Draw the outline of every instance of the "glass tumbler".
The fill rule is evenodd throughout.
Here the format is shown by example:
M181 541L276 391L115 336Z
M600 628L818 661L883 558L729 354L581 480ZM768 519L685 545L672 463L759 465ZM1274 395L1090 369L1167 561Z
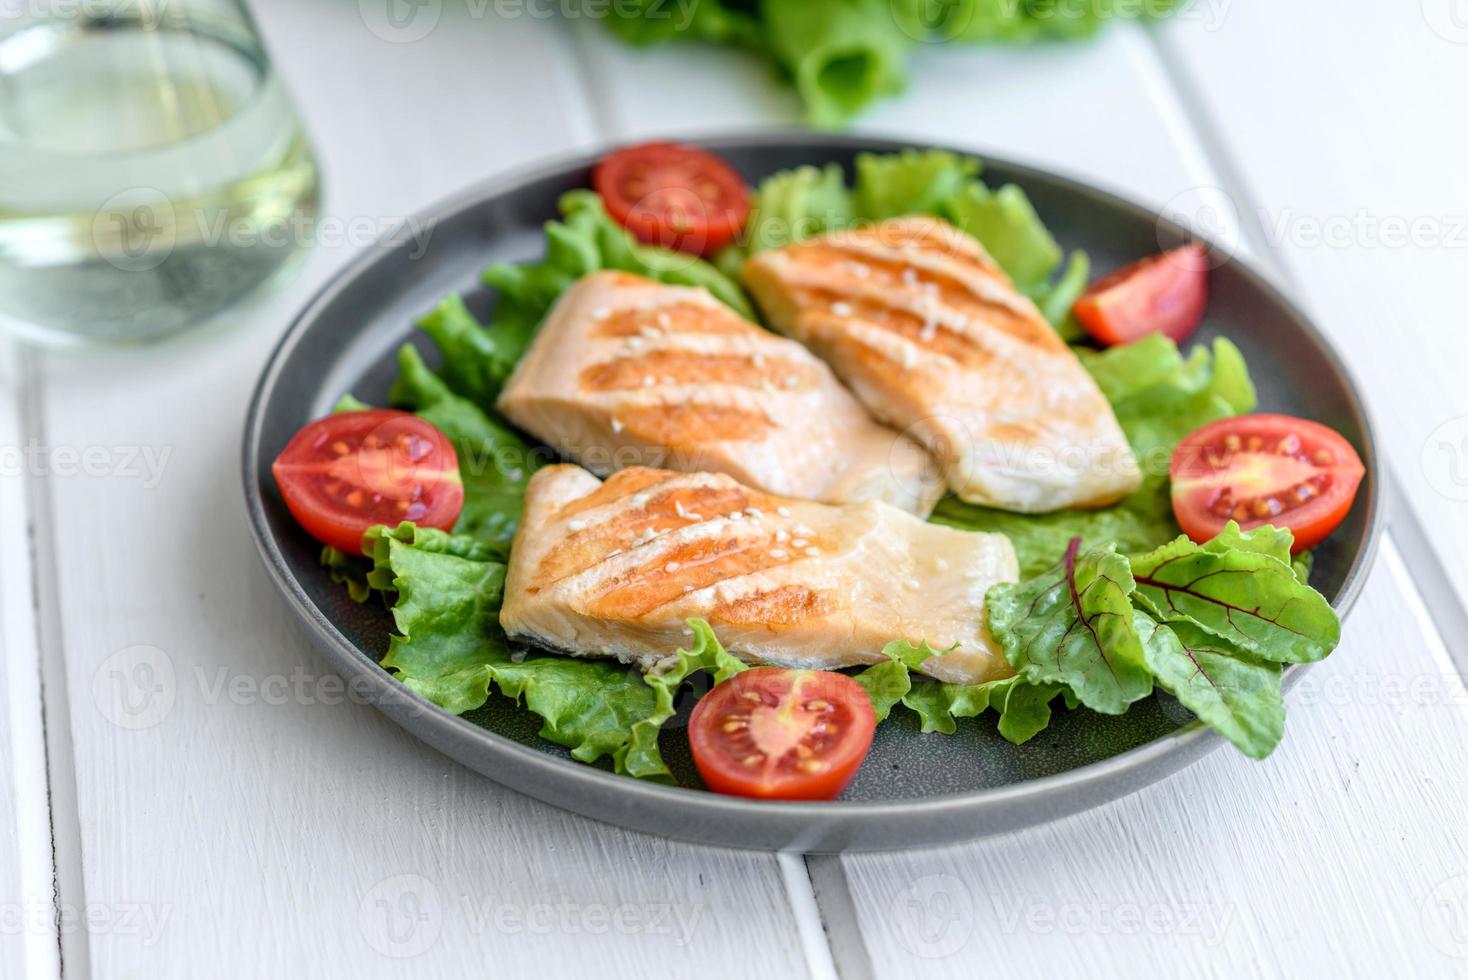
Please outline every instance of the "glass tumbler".
M318 205L318 171L303 129L246 11L238 0L0 0L0 325L50 343L126 343L160 337L202 320L268 279L309 235Z

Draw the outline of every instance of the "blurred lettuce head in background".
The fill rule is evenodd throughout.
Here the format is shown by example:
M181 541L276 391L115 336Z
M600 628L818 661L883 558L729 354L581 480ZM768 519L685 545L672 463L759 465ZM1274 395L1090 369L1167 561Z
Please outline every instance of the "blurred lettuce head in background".
M1186 0L622 0L608 8L603 0L576 0L585 8L597 7L606 14L609 26L623 39L638 46L682 39L740 46L768 57L801 96L808 122L821 127L839 127L880 98L901 92L907 80L908 60L916 49L929 44L1023 44L1048 39L1090 38L1112 19L1154 19L1174 12Z

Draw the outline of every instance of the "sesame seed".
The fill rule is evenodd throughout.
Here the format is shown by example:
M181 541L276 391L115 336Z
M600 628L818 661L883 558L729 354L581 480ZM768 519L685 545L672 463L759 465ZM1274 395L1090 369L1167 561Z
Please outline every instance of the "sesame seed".
M772 558L779 559L783 559L787 557L788 553L783 549L776 548L770 550L769 554Z
M792 546L796 548L803 548L808 544L807 540L803 538L796 538L791 541Z
M747 507L746 512L750 517L757 520L763 516L763 512L755 507Z
M782 505L777 508L777 512L780 516L789 518L791 516L791 512L788 507Z
M936 559L935 563L937 568L942 571L948 570L949 564L947 560L941 557Z
M808 556L813 557L820 555L821 551L818 547L812 546L804 549L804 554Z
M867 266L858 262L851 262L848 267L851 273L859 278L866 278L870 276L872 270Z
M568 529L574 532L584 530L587 526L587 522L583 520L573 520L568 523Z
M911 268L905 268L902 273L901 276L902 281L907 284L914 284L917 280L917 275L915 270Z
M646 376L642 379L642 383L644 387L648 387L652 386L656 383L654 377L650 376Z
M793 374L787 376L782 380L785 387L793 387L797 385L799 381L798 377Z
M776 390L769 380L762 378L760 383L763 390L768 393L774 394Z
M752 356L752 361L755 366L763 366L765 362L765 357L763 353L757 351Z
M798 523L791 528L793 532L798 535L809 536L814 536L814 532L810 527L803 523Z
M595 320L604 320L610 315L610 311L605 308L598 308L592 312L592 318Z
M831 312L837 316L848 317L853 315L854 311L853 307L848 303L842 302L832 303Z
M695 588L690 584L685 584L682 588L684 593L692 592Z
M906 588L910 590L917 590L920 588L920 584L916 579L910 578L904 582Z
M780 543L787 541L789 537L788 533L783 528L776 531L775 540Z
M902 348L902 365L905 370L909 370L913 368L917 361L917 352L915 347L910 344L904 344Z
M611 428L614 433L619 433L623 431L624 427L623 423L615 417L612 417L610 422Z
M731 520L738 521L743 519L744 515L741 511L736 510L732 512L728 515Z
M656 340L661 337L661 333L653 327L645 325L641 327L639 332L641 336L650 340Z
M702 521L703 519L702 515L696 512L688 511L686 514L687 519L694 521Z
M666 328L671 325L671 319L668 313L664 312L659 312L656 317L656 321L659 326Z
M687 513L681 501L675 500L675 511L680 518L687 519Z
M665 566L665 570L669 573L676 573L682 567L680 562L673 561L675 562L670 562Z

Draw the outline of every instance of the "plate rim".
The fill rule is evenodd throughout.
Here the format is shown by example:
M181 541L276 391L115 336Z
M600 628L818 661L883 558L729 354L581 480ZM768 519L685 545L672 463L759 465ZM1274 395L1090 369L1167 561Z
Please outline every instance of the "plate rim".
M680 834L666 825L658 830L583 810L573 799L621 801L623 811L682 810L720 822L732 818L767 825L773 838L797 839L810 823L822 824L835 839L869 821L902 820L912 840L836 847L840 850L900 849L975 838L1007 828L967 827L960 833L924 834L915 819L938 828L953 816L976 817L987 811L1030 800L1051 806L1054 818L1091 807L1167 777L1222 745L1225 739L1195 720L1173 732L1110 757L1072 769L1003 786L907 799L812 802L750 800L632 778L541 751L451 714L405 687L341 632L303 590L269 529L257 469L265 408L285 361L322 309L392 253L382 245L404 227L441 220L551 174L588 168L613 148L639 141L620 141L595 148L549 155L471 183L415 211L338 269L312 292L271 350L250 396L240 445L247 520L256 548L273 582L338 666L365 680L372 690L368 701L416 737L457 759L448 745L512 759L521 771L550 785L509 787L595 819L632 829L703 842L770 849L768 843L739 843L737 834ZM990 162L1014 174L1017 184L1033 176L1205 242L1299 324L1344 382L1359 414L1362 458L1372 476L1363 543L1349 567L1333 606L1343 621L1354 606L1375 559L1385 523L1383 502L1389 483L1382 474L1374 417L1355 375L1312 319L1249 261L1212 238L1184 228L1161 213L1117 191L1073 175L997 153L883 133L831 134L792 129L738 128L686 134L678 140L715 150L774 146L886 153L905 148L944 149ZM1294 688L1307 664L1286 670L1284 690ZM1155 766L1164 772L1131 785L1126 780ZM1066 807L1058 798L1084 797L1091 801Z

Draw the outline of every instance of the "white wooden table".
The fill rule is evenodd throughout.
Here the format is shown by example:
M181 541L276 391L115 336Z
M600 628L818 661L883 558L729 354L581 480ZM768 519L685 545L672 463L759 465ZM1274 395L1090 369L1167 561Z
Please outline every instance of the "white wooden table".
M48 447L0 474L0 691L0 977L381 976L830 976L1285 975L1462 975L1468 968L1467 701L1462 684L1468 587L1468 335L1461 324L1468 256L1467 24L1451 0L1362 4L1293 0L1287 4L1211 2L1161 29L1125 23L1094 44L1023 51L924 50L908 94L866 116L860 128L993 150L1074 174L1215 223L1312 310L1360 376L1376 414L1395 489L1389 534L1338 652L1293 693L1286 742L1263 764L1226 751L1113 805L1030 831L932 852L816 858L703 849L598 825L518 796L428 751L369 707L346 702L269 584L245 535L236 453L247 390L294 309L354 250L318 243L285 286L230 311L218 326L142 352L60 356L0 345L0 449ZM265 38L295 94L325 168L327 218L386 225L467 183L547 155L635 136L794 123L797 107L760 66L735 53L687 47L635 53L611 43L596 23L494 15L497 4L429 1L419 9L438 20L417 40L379 38L383 0L255 0Z

